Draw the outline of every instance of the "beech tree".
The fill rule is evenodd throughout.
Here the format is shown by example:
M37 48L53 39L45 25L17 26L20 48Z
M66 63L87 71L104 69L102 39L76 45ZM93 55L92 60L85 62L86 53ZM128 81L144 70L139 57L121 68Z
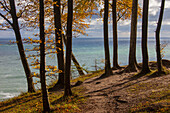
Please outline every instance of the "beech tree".
M72 45L72 30L73 14L73 0L68 0L68 9L67 24L67 41L66 46L67 44L66 49L66 64L65 69L64 84L64 96L71 96L72 94L70 82L71 70L71 61Z
M103 24L104 28L104 42L105 56L105 75L109 76L110 74L111 76L112 72L110 64L110 57L109 48L108 33L108 16L109 4L108 0L104 0L104 20L103 18L104 23L103 21L104 25Z
M120 67L118 63L118 43L117 28L117 22L120 20L130 19L130 15L135 15L132 13L135 13L136 14L137 12L136 20L139 15L140 18L141 14L141 10L138 4L134 7L137 7L137 9L135 8L132 12L132 10L134 6L135 5L131 5L134 4L134 1L130 0L112 0L112 11L113 27L113 69L119 69ZM134 47L135 51L137 50ZM136 10L136 12L133 11ZM135 61L136 63L136 58Z
M136 46L137 30L137 19L138 15L137 17L138 7L138 0L133 0L132 9L131 24L131 30L130 39L130 43L129 58L129 62L128 66L123 70L126 72L136 72L137 70L136 55Z
M27 61L24 49L21 35L18 20L22 15L26 9L26 6L24 10L20 10L20 13L19 11L18 16L16 12L15 1L13 0L5 1L7 0L2 0L1 2L0 0L0 5L3 10L4 11L0 12L0 16L5 20L6 20L7 23L3 24L1 24L1 26L7 28L11 28L11 26L14 31L16 39L16 41L18 48L22 64L23 65L27 80L28 90L28 92L35 92L35 88L34 88L32 76L28 63L28 61ZM12 19L12 22L9 20Z
M47 30L45 31L48 35L49 36L53 36L54 34L57 35L56 32L56 23L54 22L57 22L57 24L61 23L61 29L59 31L61 32L63 40L62 39L61 42L64 41L65 44L67 39L65 38L66 36L66 26L67 12L66 14L67 2L64 0L60 0L60 4L57 0L45 0L45 18L46 18L45 22L48 23ZM30 28L32 28L36 29L38 25L36 24L38 24L36 20L38 19L38 13L36 12L38 7L35 6L37 6L37 2L34 0L32 0L30 5L29 6L30 10L31 9L30 13L28 10L26 13L27 14L23 16L25 21L27 21L28 22L24 25L27 26ZM75 15L77 15L74 19L74 27L73 31L75 32L74 34L76 37L77 33L84 34L85 34L83 29L88 25L84 23L81 18L85 18L84 16L80 15L78 17L78 13L76 11ZM79 75L85 75L81 67L81 66L77 60L73 53L72 54L72 60L78 71ZM63 75L61 74L63 73L59 74L59 79L58 81L62 80L60 75ZM58 16L51 16L55 14L55 11L57 15ZM54 19L57 18L55 17L60 18L61 21L57 21L60 19ZM77 0L79 1L76 2L77 4L82 1ZM58 15L59 13L57 13L59 10L60 12L60 16ZM58 65L58 67L60 63L61 65L61 61L59 61ZM58 53L57 57L61 52L56 52ZM55 7L51 7L52 5L57 7ZM63 66L61 66L57 68L61 68ZM54 8L58 10L56 11L54 9ZM61 44L57 44L56 46L59 45ZM58 47L56 48L60 49ZM76 10L77 6L75 9ZM60 6L58 7L56 6ZM56 37L58 36L54 36ZM57 50L59 51L61 50ZM78 21L79 20L81 21ZM57 58L59 60L60 58L59 59Z
M46 86L46 80L45 71L46 73L45 68L45 34L44 30L45 26L44 19L44 0L39 0L39 5L40 11L39 15L40 14L39 20L40 24L40 41L41 39L40 48L40 78L41 86L42 94L43 106L43 110L44 112L48 112L50 111L50 107L48 98L48 94Z
M148 31L148 14L149 4L149 0L143 0L143 9L142 24L142 57L143 59L142 64L142 68L141 73L144 74L151 72L150 71L148 61L148 52L147 48L148 50L147 45Z
M159 18L156 30L156 46L157 58L157 62L158 74L160 75L162 72L163 74L162 61L160 49L160 33L162 21L163 17L164 11L165 0L162 0L160 12Z
M116 0L112 0L112 12L113 26L113 68L116 69L120 68L119 64L118 63L118 41L117 38L118 40L117 35L117 13L116 9L117 5L116 4Z
M58 81L56 85L58 85L62 88L64 88L64 55L63 40L62 34L61 21L61 9L60 0L53 0L54 4L53 7L54 5L54 17L55 31L55 35L56 39L55 37L56 43L55 41L56 45L57 57L58 65L58 69L61 70L61 73L59 73L59 77Z

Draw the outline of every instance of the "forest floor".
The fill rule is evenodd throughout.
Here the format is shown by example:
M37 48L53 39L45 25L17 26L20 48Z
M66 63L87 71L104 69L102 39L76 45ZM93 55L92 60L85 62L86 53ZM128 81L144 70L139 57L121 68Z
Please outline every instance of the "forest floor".
M170 113L170 74L161 76L159 76L153 71L150 73L144 76L140 76L134 73L128 73L118 74L116 73L122 71L120 70L115 70L111 76L104 78L100 78L100 76L95 77L84 81L85 82L81 85L86 89L84 93L86 97L88 97L87 101L83 104L82 103L80 107L82 111L82 113L119 113L138 112L154 112L152 113L159 112L165 112ZM164 66L170 71L170 62L166 61L168 62L164 62ZM153 70L156 66L155 62L150 62L150 66Z
M143 112L154 113L158 112L165 113L170 113L170 72L170 61L166 60L163 60L163 64L166 68L169 74L158 76L155 72L156 66L156 62L150 62L149 64L152 71L146 75L141 76L135 73L127 73L117 74L122 70L113 70L113 75L107 77L101 78L101 75L105 72L103 71L95 72L95 73L82 76L76 79L71 81L73 87L72 88L73 96L67 98L63 98L63 89L58 90L49 92L49 100L51 108L51 113L68 113L72 112L77 113L136 113ZM33 112L35 113L42 112L42 107L43 105L41 97L41 91L38 91L34 93L24 93L16 97L0 102L0 112L5 113L16 113L20 112L29 113ZM77 81L84 81L82 83Z

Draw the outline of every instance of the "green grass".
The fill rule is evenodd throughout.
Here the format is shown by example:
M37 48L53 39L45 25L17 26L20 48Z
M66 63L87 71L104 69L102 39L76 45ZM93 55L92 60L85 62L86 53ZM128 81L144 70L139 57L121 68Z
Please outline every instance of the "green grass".
M0 102L0 112L5 113L18 113L22 112L27 113L33 112L32 113L42 112L43 110L43 105L41 95L41 91L38 91L34 93L23 93L20 95L16 97ZM82 96L85 95L82 93L86 90L83 87L80 86L72 88L73 96L67 97L68 98L63 98L63 91L61 91L49 93L49 99L51 110L52 113L57 113L74 112L79 112L80 110L78 106L86 101L86 97ZM97 72L83 76L81 76L73 80L71 80L71 82L84 81L90 78L101 75L105 71L100 71L98 72Z
M169 84L165 86L160 81L159 85L158 83L150 82L145 82L143 83L139 83L135 85L134 85L128 89L128 92L131 94L139 94L141 96L145 96L140 99L140 102L142 103L139 103L131 108L130 111L131 112L135 113L133 112L139 113L137 112L146 113L169 113L170 111L170 104L169 106L170 100L170 86Z
M27 113L34 112L32 113L42 112L43 110L43 105L41 97L41 94L39 90L38 92L34 93L25 93L20 95L20 96L12 98L12 99L7 100L3 102L0 102L0 112L5 113L17 113L22 112ZM51 110L51 112L56 112L60 113L65 112L71 112L80 111L80 110L78 107L78 105L82 103L87 99L81 95L84 95L81 93L85 90L81 87L76 87L71 89L74 95L66 98L63 98L63 91L57 92L49 93L49 98Z
M147 101L137 104L139 105L133 106L130 110L130 112L135 112L150 113L169 113L170 111L169 106L170 108L169 102L170 104L170 90L164 90L160 91L152 92L151 93L147 98L144 99Z
M148 96L141 101L142 102L137 105L133 106L130 110L130 112L150 112L150 110L153 110L153 113L159 112L164 113L168 113L169 108L170 106L166 103L170 103L170 90L169 92L170 85L166 86L165 88L161 85L158 87L156 84L148 82L144 83L140 83L134 84L130 82L129 84L133 84L132 85L128 90L129 93L132 94L140 92L145 92L151 89ZM32 112L33 113L42 112L43 110L43 105L41 95L41 91L37 91L36 93L23 93L20 95L2 102L0 102L0 112L5 113L22 113L20 112L28 113ZM66 98L63 98L63 93L65 92L61 91L53 92L49 93L49 98L51 110L51 113L56 113L75 112L80 112L79 105L80 105L85 102L87 98L84 93L85 89L81 86L77 86L79 87L74 87L73 86L72 91L74 95ZM105 71L103 70L97 72L83 76L81 76L73 80L71 80L72 83L76 83L78 81L84 81L91 78L102 75ZM156 71L152 71L152 72L143 76L150 76Z

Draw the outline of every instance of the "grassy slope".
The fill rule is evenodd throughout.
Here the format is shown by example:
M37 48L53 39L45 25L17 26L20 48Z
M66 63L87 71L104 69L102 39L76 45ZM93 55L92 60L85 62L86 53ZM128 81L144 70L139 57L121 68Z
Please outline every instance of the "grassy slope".
M141 98L141 101L137 103L131 108L129 112L148 112L152 111L157 112L163 112L167 113L169 112L170 96L170 85L166 86L165 86L161 84L155 83L151 80L150 82L144 83L140 83L133 85L129 88L128 87L127 92L129 95L138 94L143 94L147 92L148 95L143 98ZM0 102L0 112L5 113L9 113L22 112L26 113L35 112L42 112L42 103L40 90L35 93L24 93L17 97L7 100L3 102ZM67 112L81 112L81 110L77 107L80 105L85 102L87 98L83 97L85 89L81 86L77 86L79 87L73 87L72 90L74 94L75 95L64 99L63 97L62 99L63 93L64 92L60 90L60 91L49 93L49 98L51 105L52 112L60 112L58 113ZM90 78L101 75L103 71L83 76L80 77L72 81L74 83L79 80L83 81ZM149 76L153 73L150 73L150 74L146 76ZM138 98L140 97L136 97L134 98Z
M5 113L13 113L22 112L26 113L35 112L42 112L42 106L43 106L41 97L41 93L42 92L38 91L35 93L24 93L18 96L2 102L0 102L0 112ZM81 110L78 107L79 104L84 102L86 99L86 98L82 96L85 89L83 87L79 86L77 87L73 87L72 90L73 94L75 95L67 98L62 98L63 94L63 91L60 90L60 91L49 93L49 99L51 106L52 111L50 112L56 112L60 113L65 112L77 112ZM78 81L83 81L87 79L92 78L92 77L101 75L103 72L104 71L100 71L100 72L92 74L89 74L82 77L81 75L79 78L72 80L72 83L74 83Z
M138 101L137 104L130 109L130 112L141 112L158 113L169 113L170 111L170 89L169 91L170 87L169 80L168 78L170 77L169 73L168 75L164 75L160 76L155 75L155 71L152 71L152 72L144 76L149 78L151 78L147 80L131 86L131 87L127 89L128 94L133 95L135 94L135 96L133 97L137 98ZM165 80L166 79L168 80Z

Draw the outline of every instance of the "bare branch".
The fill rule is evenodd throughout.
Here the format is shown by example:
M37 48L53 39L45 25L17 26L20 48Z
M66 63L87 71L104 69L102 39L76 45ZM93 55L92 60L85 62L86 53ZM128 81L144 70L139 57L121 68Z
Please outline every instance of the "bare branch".
M4 15L0 13L0 16L3 18L13 27L13 24L8 20L10 19L7 19Z
M10 9L7 5L6 0L3 0L6 8L10 11Z
M5 3L4 5L1 1L0 3L4 9L6 11L10 13L10 12L9 8L5 5L6 3L7 2L3 2Z
M118 17L117 22L126 14L127 8L121 16L119 14L119 19Z
M27 10L23 10L19 16L17 16L18 19L22 17L22 14Z
M32 2L28 2L24 7L24 9L21 13L17 18L23 17L22 16L22 14L26 11L26 7L31 6L28 4Z

